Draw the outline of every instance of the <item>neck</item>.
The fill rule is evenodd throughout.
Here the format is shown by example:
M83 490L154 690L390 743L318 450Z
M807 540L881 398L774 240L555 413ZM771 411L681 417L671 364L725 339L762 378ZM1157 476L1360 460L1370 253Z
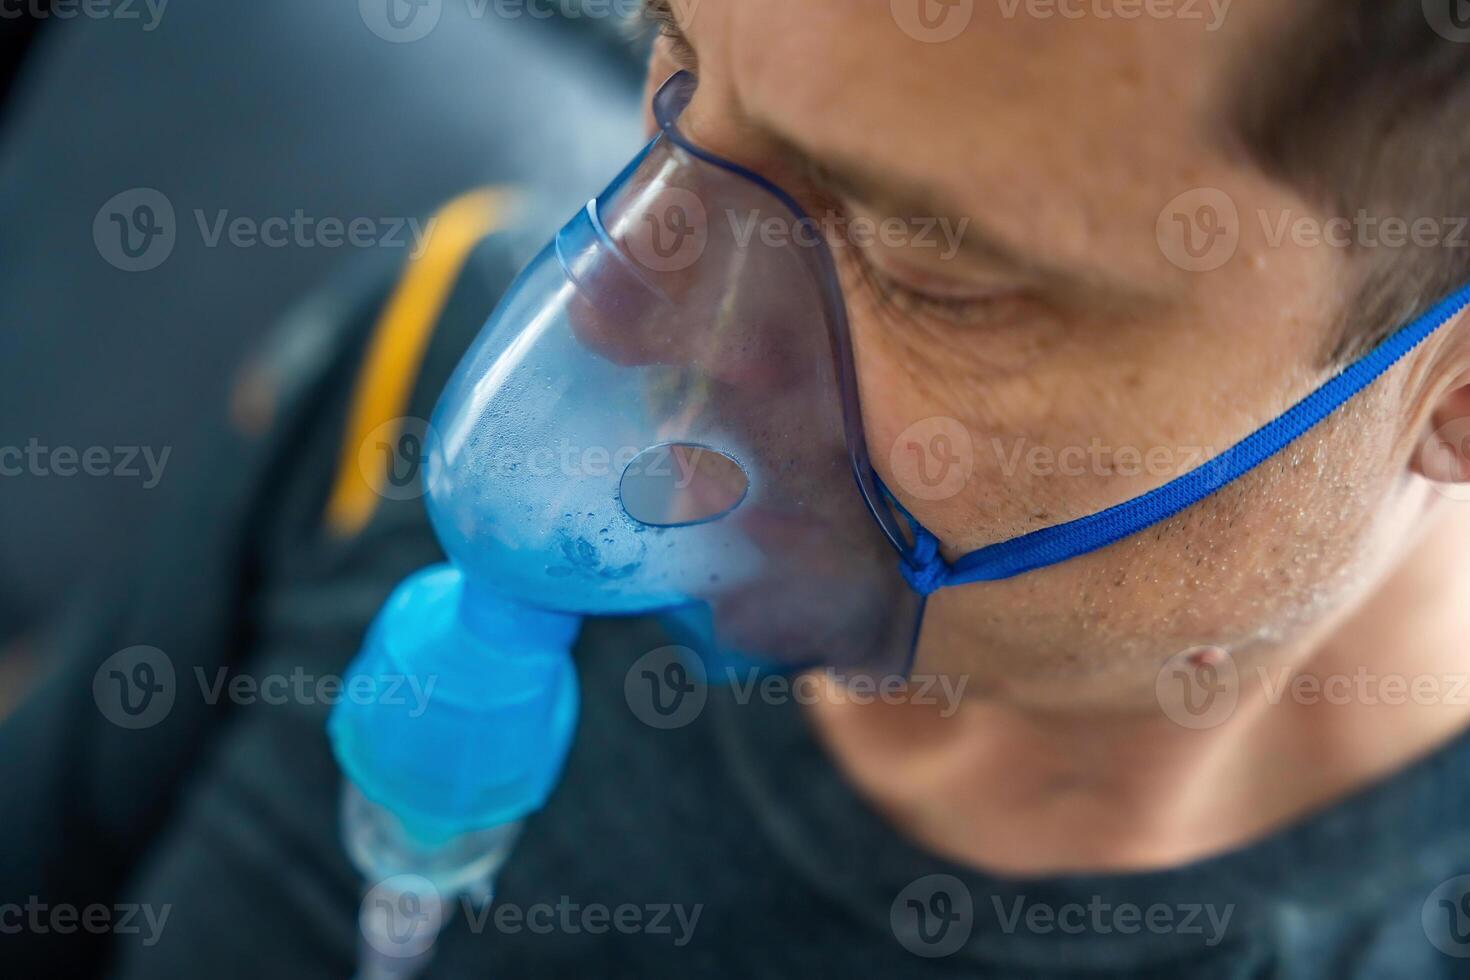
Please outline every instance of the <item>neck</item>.
M1162 713L1046 714L997 703L968 702L948 718L932 707L909 704L852 704L824 697L811 710L816 731L859 791L903 831L932 850L964 863L1012 875L1141 870L1172 866L1238 847L1397 770L1448 741L1470 724L1470 667L1465 663L1464 638L1470 630L1470 583L1465 556L1470 542L1470 507L1446 507L1393 573L1344 621L1300 649L1282 652L1277 667L1240 669L1240 702L1226 723L1197 731L1178 726Z

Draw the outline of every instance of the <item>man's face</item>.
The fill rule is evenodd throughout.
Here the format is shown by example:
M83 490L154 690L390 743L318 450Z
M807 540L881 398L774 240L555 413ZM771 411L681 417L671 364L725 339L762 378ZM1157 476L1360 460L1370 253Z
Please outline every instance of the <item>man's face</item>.
M1254 168L1229 127L1231 99L1297 8L1274 0L1235 0L1231 5L902 0L676 0L674 8L692 52L661 39L649 72L651 87L680 67L695 69L701 83L680 125L693 140L784 185L813 213L888 232L835 251L851 319L868 441L877 471L908 508L944 542L947 557L1095 512L1156 487L1229 447L1319 384L1351 275L1345 251L1276 234L1282 221L1327 220L1320 209ZM966 672L972 691L1048 705L1150 697L1158 668L1169 656L1197 645L1222 645L1240 659L1295 639L1343 608L1385 564L1407 503L1404 475L1420 410L1414 393L1389 380L1262 470L1170 522L1103 551L1009 581L944 590L931 599L917 669ZM1097 16L1112 9L1144 12L1135 18ZM964 231L952 248L943 229Z

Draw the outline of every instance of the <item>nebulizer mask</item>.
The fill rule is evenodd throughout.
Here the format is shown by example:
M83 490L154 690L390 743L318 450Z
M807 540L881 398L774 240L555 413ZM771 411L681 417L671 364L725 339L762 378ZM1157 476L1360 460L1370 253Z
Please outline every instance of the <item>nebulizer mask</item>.
M578 692L569 651L583 616L655 614L696 661L786 671L817 667L902 676L913 656L926 596L941 587L1010 577L1094 550L1176 514L1275 454L1392 365L1470 300L1470 290L1455 295L1237 446L1162 488L1097 514L945 561L935 538L888 493L869 462L844 302L830 250L791 196L767 180L690 142L677 125L697 83L680 72L654 98L660 133L606 190L569 221L507 292L444 391L432 422L426 478L429 514L450 562L410 578L384 606L353 668L354 677L434 676L428 711L356 699L338 706L330 723L334 749L349 781L343 820L348 848L373 887L362 908L364 975L399 976L421 965L453 899L485 900L525 818L539 808L555 784L575 728ZM749 234L768 218L809 234Z

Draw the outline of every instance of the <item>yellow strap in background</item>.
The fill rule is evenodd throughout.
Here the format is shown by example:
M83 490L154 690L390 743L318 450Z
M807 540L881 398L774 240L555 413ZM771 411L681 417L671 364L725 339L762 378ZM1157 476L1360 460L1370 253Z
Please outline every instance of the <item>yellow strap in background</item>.
M389 423L397 424L407 409L433 330L474 247L500 227L510 199L508 190L492 187L470 192L450 202L428 223L423 251L411 261L385 307L375 329L357 380L334 485L324 516L330 530L343 537L355 536L366 526L383 497L359 462L362 447L370 440L397 443L398 431L378 431Z

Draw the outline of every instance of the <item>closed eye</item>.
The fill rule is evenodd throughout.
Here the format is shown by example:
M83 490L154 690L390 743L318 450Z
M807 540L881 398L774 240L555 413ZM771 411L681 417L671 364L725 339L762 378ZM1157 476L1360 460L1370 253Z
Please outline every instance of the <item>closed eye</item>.
M1002 321L1035 312L1042 306L1034 295L1022 289L998 290L969 296L933 293L906 283L881 269L858 249L847 249L864 286L880 306L891 312L905 317L937 319L956 325Z

